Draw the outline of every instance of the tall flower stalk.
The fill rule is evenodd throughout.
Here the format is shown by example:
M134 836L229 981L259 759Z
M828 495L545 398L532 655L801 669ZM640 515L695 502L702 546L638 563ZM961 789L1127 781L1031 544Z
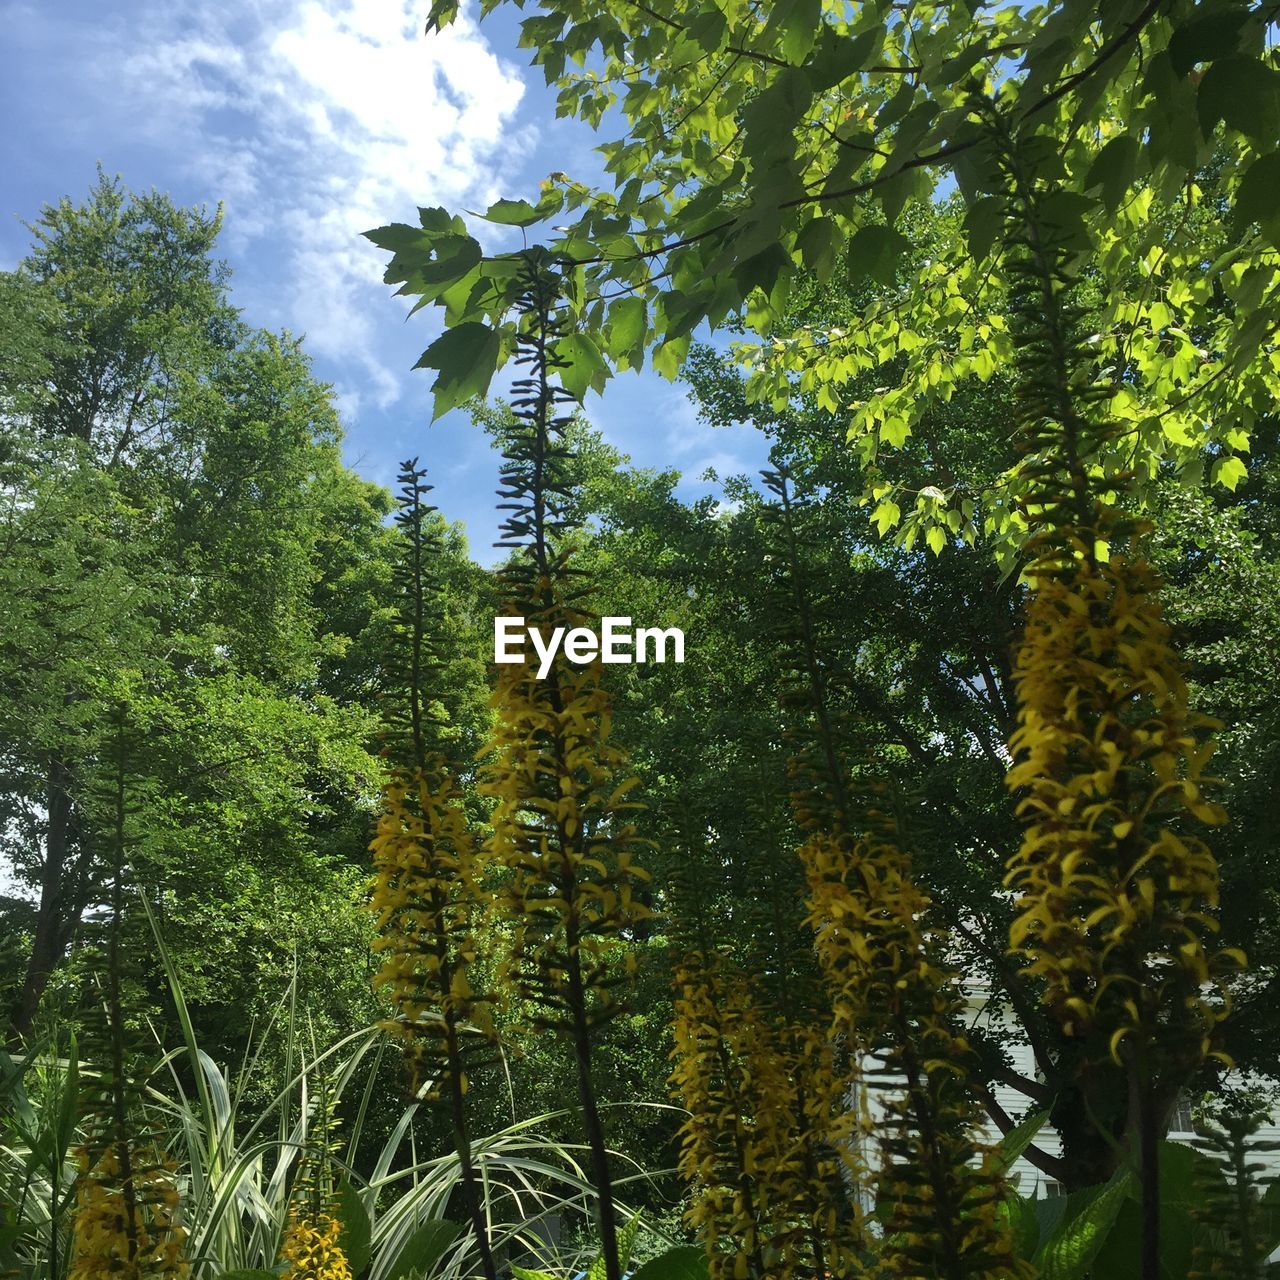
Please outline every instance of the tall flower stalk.
M1203 794L1203 771L1212 747L1209 722L1190 713L1186 686L1144 548L1147 527L1122 513L1124 475L1112 475L1118 429L1104 411L1112 387L1092 375L1084 311L1078 303L1071 244L1052 208L1052 186L1036 175L1037 137L1015 137L997 106L979 101L974 110L989 131L992 186L1003 192L1006 270L1010 281L1023 475L1030 481L1021 509L1031 535L1025 632L1015 656L1019 722L1009 742L1013 763L1007 777L1026 827L1021 845L1009 862L1007 883L1019 896L1010 940L1066 1034L1081 1043L1087 1061L1118 1063L1128 1081L1128 1137L1143 1170L1143 1280L1159 1278L1158 1141L1176 1094L1206 1056L1224 1004L1211 996L1216 975L1243 956L1211 953L1218 894L1218 867L1198 829L1225 821L1225 814Z
M281 1280L352 1280L352 1272L342 1239L342 1225L338 1210L338 1197L332 1156L335 1143L335 1106L331 1083L322 1075L318 1075L307 1131L310 1137L309 1146L300 1154L298 1171L291 1191L287 1225L281 1247L281 1261L286 1265Z
M465 1098L474 1051L494 1039L488 997L472 988L471 977L477 953L474 925L484 900L475 841L467 821L461 792L446 757L443 719L432 711L430 686L441 665L437 568L440 537L423 472L413 460L402 465L397 523L401 533L401 605L384 751L392 766L382 794L382 810L372 848L375 875L369 904L378 919L374 948L383 958L374 983L388 992L395 1012L382 1026L402 1042L413 1096L447 1105L461 1176L461 1191L486 1280L496 1280L497 1272L472 1148Z
M786 701L797 721L792 728L795 815L807 836L799 851L809 890L808 918L832 1008L832 1033L858 1061L850 1083L868 1125L874 1125L881 1157L874 1185L885 1229L877 1251L884 1274L926 1280L994 1280L1025 1275L1025 1265L1016 1259L999 1206L1006 1193L992 1150L979 1140L983 1114L967 1082L977 1063L963 1033L963 993L958 976L946 962L944 935L930 923L932 904L916 883L894 819L863 785L856 791L838 735L840 718L804 569L799 512L784 468L764 475L776 499L775 516L785 573L780 606L788 620L788 648L793 674ZM855 804L863 831L855 834Z
M125 930L132 921L135 889L130 877L131 821L136 804L131 794L131 725L128 705L119 703L105 749L105 768L91 805L100 823L108 855L110 893L98 955L97 1007L86 1019L89 1045L101 1064L97 1081L87 1092L86 1137L76 1153L78 1169L68 1280L99 1280L106 1275L125 1280L157 1280L161 1277L183 1278L188 1272L173 1165L165 1156L158 1138L146 1127L142 1098L144 1084L130 1030L125 991L130 956Z
M650 914L641 897L649 877L635 861L640 842L627 815L637 806L625 798L635 784L625 754L610 742L611 707L598 664L569 664L562 648L543 679L534 660L501 666L493 698L496 719L483 774L483 789L496 800L489 856L504 876L503 903L513 922L511 973L519 994L533 1006L536 1025L558 1032L571 1048L592 1172L606 1278L620 1280L619 1235L605 1133L592 1073L591 1050L596 1030L619 1010L615 990L635 962L628 944L633 928ZM523 266L517 363L528 371L514 386L514 424L504 452L503 506L508 512L501 544L513 553L501 576L507 611L549 638L556 629L591 625L581 573L572 566L573 543L563 434L572 397L553 380L563 364L556 349L563 332L558 277L552 264L530 253Z
M713 940L717 931L705 874L692 857L689 871L677 877L679 960L675 970L672 1091L689 1113L681 1132L680 1170L691 1191L687 1221L703 1240L713 1280L855 1275L866 1251L861 1206L853 1193L861 1174L856 1116L850 1109L845 1074L808 946L784 906L795 899L795 885L780 886L777 858L751 859L757 873L760 910L747 922L754 941L732 947Z

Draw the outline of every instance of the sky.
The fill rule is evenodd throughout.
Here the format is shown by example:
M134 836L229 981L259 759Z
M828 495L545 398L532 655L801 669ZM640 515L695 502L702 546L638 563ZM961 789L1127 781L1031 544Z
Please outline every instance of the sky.
M359 233L393 221L415 222L419 204L481 211L499 196L535 198L539 180L554 169L590 179L600 173L595 140L583 124L555 119L553 98L516 43L516 20L499 11L478 24L475 3L464 4L461 20L445 33L424 34L427 0L102 0L0 0L0 111L14 126L0 136L0 269L15 267L29 243L23 222L63 195L79 200L90 190L98 163L134 190L159 189L181 204L225 207L220 252L233 271L232 298L250 324L303 335L319 376L331 384L347 430L346 461L369 479L391 485L399 460L415 455L431 469L436 501L447 517L464 522L477 559L492 560L497 461L481 431L456 410L431 426L430 372L411 368L440 327L430 309L408 319L408 303L380 281L385 257ZM678 468L683 498L716 491L702 473L755 472L767 459L763 439L750 427L712 428L700 423L684 389L647 372L614 378L603 396L588 395L589 418L638 465ZM472 231L494 249L512 232L477 222Z

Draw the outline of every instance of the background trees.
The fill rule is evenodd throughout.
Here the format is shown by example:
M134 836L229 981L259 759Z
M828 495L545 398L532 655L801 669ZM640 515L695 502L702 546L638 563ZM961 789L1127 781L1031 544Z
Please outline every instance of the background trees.
M363 931L353 907L361 885L367 809L378 772L369 748L391 553L388 496L342 467L337 416L295 339L252 330L227 302L227 270L212 256L218 218L101 178L83 205L63 201L42 211L29 258L3 280L4 323L0 609L4 846L19 882L36 895L34 906L11 900L6 934L27 939L24 971L8 994L11 1035L24 1035L102 893L102 839L85 804L102 752L108 709L126 685L143 701L148 729L136 759L149 793L144 881L212 1043L242 1044L246 1018L268 1006L295 970L321 1021L367 1014ZM320 957L346 954L338 983L320 975ZM454 539L449 563L466 563Z

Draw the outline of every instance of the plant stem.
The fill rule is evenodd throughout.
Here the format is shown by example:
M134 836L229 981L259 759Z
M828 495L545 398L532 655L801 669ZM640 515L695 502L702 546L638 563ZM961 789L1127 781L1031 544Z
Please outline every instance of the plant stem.
M569 956L568 975L574 1048L577 1067L579 1098L597 1193L597 1213L607 1280L621 1280L621 1269L618 1254L616 1213L613 1198L607 1151L592 1078L590 1058L591 1040L585 1005L585 997L577 937L567 938Z
M1142 1221L1141 1242L1141 1280L1161 1280L1160 1258L1159 1134L1154 1093L1146 1067L1138 1069L1135 1077L1140 1163Z

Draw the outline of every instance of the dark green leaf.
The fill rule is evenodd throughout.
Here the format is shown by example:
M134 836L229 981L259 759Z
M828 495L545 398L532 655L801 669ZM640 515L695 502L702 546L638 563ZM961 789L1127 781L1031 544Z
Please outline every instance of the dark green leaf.
M438 31L449 25L456 19L460 6L459 0L433 0L427 19L425 28L428 34L434 30Z
M773 39L785 60L794 65L801 64L812 49L822 27L822 0L775 0L763 34L765 40Z
M975 259L983 260L1003 231L1005 201L1001 197L989 195L980 197L970 205L965 215L964 224L968 237L970 252Z
M1083 251L1091 247L1092 240L1085 222L1085 214L1097 205L1095 200L1080 193L1061 188L1051 192L1041 200L1039 207L1040 219L1046 230L1060 246L1071 251Z
M412 1273L424 1276L430 1275L448 1248L463 1230L459 1224L443 1219L427 1221L417 1228L406 1242L386 1276L386 1280L406 1280Z
M420 228L401 223L396 223L366 231L362 235L379 247L395 253L416 249L428 250L431 242L429 236Z
M1280 217L1280 151L1273 151L1254 160L1242 178L1235 198L1234 213L1237 225L1242 226L1251 222L1268 223Z
M876 51L883 37L883 28L878 25L867 31L853 36L837 34L830 26L824 27L812 57L805 66L815 92L823 92L855 74L864 67Z
M995 1161L996 1166L1001 1173L1006 1173L1031 1144L1049 1118L1049 1110L1042 1110L1028 1115L1008 1133L1004 1135L996 1150Z
M1002 1203L1002 1211L1008 1221L1011 1239L1016 1257L1029 1260L1033 1257L1038 1247L1040 1238L1040 1228L1034 1203L1019 1196L1011 1195Z
M1272 1181L1263 1194L1258 1214L1262 1251L1269 1256L1280 1246L1280 1182Z
M881 224L869 224L859 229L848 247L848 264L850 280L855 284L869 278L886 285L892 283L897 268L911 245L906 237L892 228Z
M719 7L714 4L697 14L688 24L687 35L707 53L715 52L723 44L727 30L727 20Z
M440 372L433 385L435 401L433 418L437 418L468 399L485 394L495 371L500 351L500 340L497 332L481 322L466 322L444 332L421 356L414 368L433 368Z
M631 1280L707 1280L709 1273L706 1256L699 1246L679 1246L645 1263L634 1274Z
M1199 1192L1199 1185L1195 1174L1196 1166L1206 1158L1191 1148L1180 1143L1162 1142L1160 1146L1160 1197L1161 1201L1160 1254L1162 1276L1185 1277L1190 1269L1194 1225L1191 1214ZM1140 1273L1142 1213L1136 1184L1130 1180L1128 1197L1121 1206L1111 1230L1093 1262L1091 1280L1131 1280Z
M435 259L418 267L413 278L416 286L434 286L437 294L464 276L482 261L482 253L478 242L468 236L440 236L434 243Z
M343 1177L337 1187L337 1217L341 1224L340 1245L346 1255L353 1277L359 1278L367 1267L371 1256L372 1224L359 1194L347 1178Z
M1244 8L1227 8L1194 18L1176 29L1170 40L1168 50L1175 73L1183 77L1198 63L1215 61L1235 53L1238 48L1241 29L1248 15Z
M421 227L425 230L438 233L465 231L462 222L441 206L418 207Z
M904 117L910 109L914 100L916 88L909 80L891 96L877 114L876 119L877 131L886 128Z
M1207 70L1198 90L1197 105L1203 134L1208 137L1219 120L1247 136L1273 143L1280 130L1280 77L1257 58L1236 55L1217 60Z
M1035 1260L1041 1280L1085 1280L1092 1261L1102 1247L1129 1192L1131 1177L1126 1174L1101 1187L1091 1188L1082 1199L1082 1206L1078 1212L1066 1219L1044 1243Z
M822 283L829 278L835 262L838 237L835 220L829 217L816 217L806 224L797 237L796 246L805 267L814 273Z
M1130 134L1123 134L1109 141L1095 158L1089 169L1084 185L1086 191L1100 189L1103 203L1108 211L1114 211L1120 204L1133 180L1139 149L1138 139Z

